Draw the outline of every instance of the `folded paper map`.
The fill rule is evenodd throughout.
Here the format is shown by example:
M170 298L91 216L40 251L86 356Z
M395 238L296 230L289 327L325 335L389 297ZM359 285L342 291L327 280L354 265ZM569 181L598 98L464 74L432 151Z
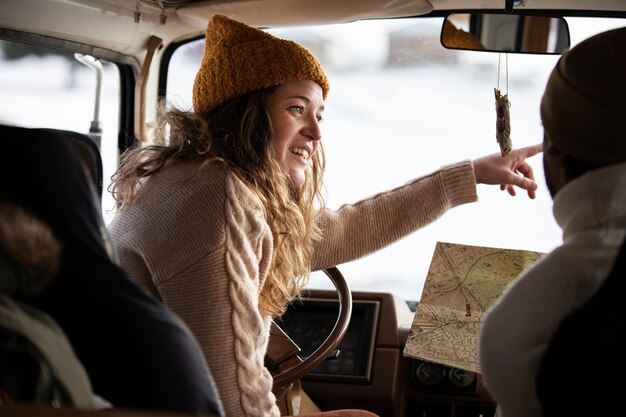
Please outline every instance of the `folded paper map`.
M431 263L403 354L407 356L479 373L480 369L478 361L478 338L480 326L485 313L496 301L508 284L524 270L540 258L544 254L539 252L474 246L437 242Z

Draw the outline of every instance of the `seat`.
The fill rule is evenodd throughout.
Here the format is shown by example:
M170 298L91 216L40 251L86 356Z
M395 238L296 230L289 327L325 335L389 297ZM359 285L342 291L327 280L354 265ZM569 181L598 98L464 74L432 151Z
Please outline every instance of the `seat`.
M73 131L60 129L44 128L21 130L26 131L30 134L38 134L44 136L56 138L56 140L60 140L68 142L76 151L81 158L95 187L98 198L101 199L103 190L103 166L99 148L94 140L87 135ZM13 126L0 125L0 137L7 135L13 135L22 128Z
M94 171L88 170L90 154L85 163L80 148L90 149L79 134L51 129L31 129L0 125L0 174L6 179L0 187L0 204L11 204L24 210L47 226L60 244L58 272L37 292L14 294L16 301L49 317L62 329L88 376L94 393L108 401L117 409L153 410L216 416L223 416L223 411L217 390L203 355L192 333L174 313L131 280L114 262L110 242L95 195L92 179L99 174L98 152Z
M68 130L50 129L41 129L42 134L53 136L66 141L76 150L88 170L88 173L96 187L97 196L101 201L103 189L103 166L100 151L95 141L87 135Z

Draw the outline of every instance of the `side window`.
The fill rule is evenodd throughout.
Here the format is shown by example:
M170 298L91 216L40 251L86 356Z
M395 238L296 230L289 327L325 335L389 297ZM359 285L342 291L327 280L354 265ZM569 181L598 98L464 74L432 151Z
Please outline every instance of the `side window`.
M110 220L114 206L110 193L106 192L110 178L117 166L117 136L119 121L120 95L119 71L114 64L97 60L87 56L75 55L71 53L9 41L0 41L0 123L20 126L62 129L88 134L92 131L92 137L99 141L103 165L104 190L102 202L103 213L106 223Z

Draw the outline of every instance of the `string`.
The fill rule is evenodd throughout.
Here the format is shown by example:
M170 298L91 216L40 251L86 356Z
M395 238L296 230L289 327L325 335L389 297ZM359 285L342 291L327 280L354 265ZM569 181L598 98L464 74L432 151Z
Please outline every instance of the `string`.
M505 57L506 59L505 63L506 85L506 91L504 95L508 95L508 86L509 76L508 57L508 53L505 53ZM499 53L498 55L498 59L497 80L497 89L500 90L500 83L501 61L501 53Z
M508 95L508 89L509 75L508 58L508 53L505 53L506 61L506 95Z
M499 53L498 56L497 76L497 89L500 90L500 71L501 53Z

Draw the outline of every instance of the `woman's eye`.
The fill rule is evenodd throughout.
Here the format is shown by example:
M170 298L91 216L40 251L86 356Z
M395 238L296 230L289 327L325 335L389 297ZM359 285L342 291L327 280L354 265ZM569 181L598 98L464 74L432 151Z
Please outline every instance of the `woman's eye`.
M324 119L322 115L318 115L317 117L316 115L316 118L319 124L320 123L323 121L324 121Z
M290 105L289 110L295 113L300 114L300 115L304 113L304 107L302 106L294 105L296 106L291 106Z

